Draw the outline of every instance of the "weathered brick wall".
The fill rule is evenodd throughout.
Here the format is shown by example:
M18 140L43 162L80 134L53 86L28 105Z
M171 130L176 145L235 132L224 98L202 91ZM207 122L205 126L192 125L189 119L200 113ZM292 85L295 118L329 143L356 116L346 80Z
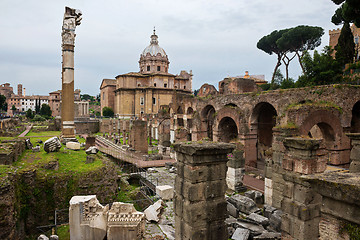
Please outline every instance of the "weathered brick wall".
M220 143L216 144L212 143L198 144L176 144L175 149L177 153L177 175L175 181L175 197L174 204L175 216L175 238L185 240L224 240L228 239L227 229L224 222L226 217L226 202L224 197L226 189L226 170L227 154L233 150L234 146L230 144Z
M133 121L129 137L129 144L132 148L136 150L147 154L148 152L148 139L147 122L145 121L140 120L137 120Z

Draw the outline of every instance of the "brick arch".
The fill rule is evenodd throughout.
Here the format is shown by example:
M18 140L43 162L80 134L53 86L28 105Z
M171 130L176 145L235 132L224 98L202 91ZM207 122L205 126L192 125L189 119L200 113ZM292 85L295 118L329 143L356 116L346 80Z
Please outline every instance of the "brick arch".
M277 110L273 105L268 102L258 102L252 111L249 119L249 123L250 133L246 135L245 148L245 160L247 165L252 167L263 168L265 160L265 153L268 149L272 147L273 133L273 128L276 124L276 116L278 116Z
M299 133L302 135L308 135L308 133L314 125L321 123L327 124L329 126L333 129L335 137L335 139L340 137L342 134L342 128L341 123L339 117L330 111L326 110L316 110L311 112L310 112L302 123L296 123L299 127Z
M201 138L207 137L209 140L213 140L213 129L215 116L216 110L215 112L215 107L212 105L206 105L201 111Z
M351 119L351 132L356 133L360 133L360 100L353 105Z
M218 111L214 122L215 122L214 129L214 141L223 141L226 137L221 136L223 129L222 130L220 124L221 126L222 120L223 122L226 117L229 121L231 119L234 123L236 127L236 138L239 134L240 126L241 119L242 117L240 113L239 108L228 107L224 107ZM227 142L229 141L224 141Z
M349 162L349 152L350 144L349 140L344 133L343 130L340 119L340 115L330 110L320 109L309 112L302 122L298 122L296 123L299 128L300 135L309 136L309 132L315 125L320 130L324 140L323 145L328 152L328 158L330 163L336 165L345 164Z

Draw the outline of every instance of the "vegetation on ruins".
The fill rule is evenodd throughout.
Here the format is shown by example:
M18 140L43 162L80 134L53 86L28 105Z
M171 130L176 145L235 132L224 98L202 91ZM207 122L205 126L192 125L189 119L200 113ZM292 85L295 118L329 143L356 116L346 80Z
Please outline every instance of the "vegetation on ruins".
M112 117L114 116L114 112L112 108L110 107L104 107L102 111L103 112L103 116L106 117Z
M321 53L315 50L312 57L309 52L305 53L301 60L304 67L304 74L301 75L296 83L296 87L303 87L308 86L323 85L328 84L337 83L341 82L342 78L342 67L331 55L334 50L329 47L325 47Z

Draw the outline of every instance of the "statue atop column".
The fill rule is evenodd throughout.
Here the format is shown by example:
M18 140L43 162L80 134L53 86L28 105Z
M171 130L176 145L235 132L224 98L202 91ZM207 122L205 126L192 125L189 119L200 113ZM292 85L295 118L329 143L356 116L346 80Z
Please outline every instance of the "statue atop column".
M74 58L75 36L76 36L75 32L76 26L80 25L82 18L82 14L80 10L65 7L65 11L63 20L62 33L62 85L61 108L62 130L62 134L61 139L63 144L69 141L76 141L75 135L74 114Z

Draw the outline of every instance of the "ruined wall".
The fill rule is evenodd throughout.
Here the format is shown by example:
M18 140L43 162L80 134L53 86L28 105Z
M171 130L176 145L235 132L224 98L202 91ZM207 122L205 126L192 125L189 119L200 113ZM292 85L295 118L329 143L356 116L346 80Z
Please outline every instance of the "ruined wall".
M86 121L75 121L75 124L76 134L88 134L95 133L99 132L100 127L98 126L100 125L98 120L88 120Z
M118 186L117 183L117 173L112 163L103 158L104 166L92 171L83 174L63 173L55 171L57 161L50 161L47 165L34 167L30 169L19 170L9 175L0 175L0 235L0 239L7 239L1 236L15 236L9 239L22 239L26 235L36 233L36 227L43 225L53 224L53 218L55 209L60 209L67 208L69 201L73 195L77 195L98 194L100 202L109 202L114 200Z

